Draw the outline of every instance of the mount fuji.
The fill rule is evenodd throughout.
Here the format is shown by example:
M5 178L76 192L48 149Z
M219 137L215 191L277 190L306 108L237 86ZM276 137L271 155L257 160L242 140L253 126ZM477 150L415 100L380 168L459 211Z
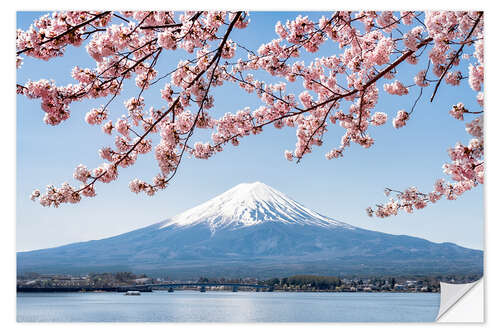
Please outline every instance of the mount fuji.
M130 271L174 278L196 278L200 276L250 276L262 278L295 274L361 275L380 274L388 275L403 274L481 274L483 269L483 251L469 249L450 243L435 243L419 238L402 235L394 235L362 229L316 213L278 191L260 182L240 184L204 203L164 221L120 235L104 239L71 244L54 248L17 253L17 272L64 273L81 273L111 271Z

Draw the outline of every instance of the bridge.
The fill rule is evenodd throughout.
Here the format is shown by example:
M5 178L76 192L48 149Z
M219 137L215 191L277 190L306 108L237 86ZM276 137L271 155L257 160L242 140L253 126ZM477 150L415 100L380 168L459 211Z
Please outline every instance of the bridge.
M262 291L264 288L268 291L273 291L273 287L266 285L251 284L239 283L220 283L190 282L185 283L170 283L150 284L146 284L142 287L154 289L163 288L168 289L168 292L173 292L175 288L190 287L198 287L201 292L205 292L207 287L217 287L221 286L226 287L231 287L233 292L237 292L239 287L252 288Z

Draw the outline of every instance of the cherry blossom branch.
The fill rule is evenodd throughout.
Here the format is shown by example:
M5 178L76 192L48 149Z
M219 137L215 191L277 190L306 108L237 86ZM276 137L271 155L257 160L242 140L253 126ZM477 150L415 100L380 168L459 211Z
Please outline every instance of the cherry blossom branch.
M56 36L50 38L38 44L38 46L41 46L45 44L59 39L91 23L104 16L108 15L111 11L106 11L102 13L101 13L86 21L71 28ZM16 52L16 55L19 55L23 53L34 49L34 47L29 47L23 49Z
M448 63L445 69L441 75L435 87L432 95L430 101L433 102L435 96L442 80L457 58L461 53L463 49L466 44L462 43L461 47L459 49L453 56ZM484 12L480 12L474 24L466 38L465 37L464 41L467 41L471 36L478 25L482 17L483 13Z
M383 79L390 80L399 75L397 69L404 61L414 66L422 56L432 61L436 80L428 76L430 62L414 78L415 84L403 84L397 80L383 86L385 93L402 96L407 95L411 87L417 86L421 89L409 113L400 109L392 122L395 129L404 126L423 95L423 89L436 81L434 96L443 78L447 84L456 85L467 78L472 89L478 92L477 101L482 106L483 61L482 14L469 15L465 12L425 12L425 23L418 18L424 13L404 12L398 17L392 12L363 11L359 13L339 11L315 21L300 15L285 24L277 23L275 29L278 37L254 51L228 38L233 28L247 28L248 22L242 12L187 12L177 20L173 12L156 12L123 12L88 23L89 30L81 32L76 39L61 37L61 42L25 54L29 56L45 59L63 55L61 45L80 45L88 38L87 51L96 62L96 69L73 68L72 76L80 83L61 88L47 80L16 85L17 92L29 98L40 98L46 124L56 125L70 116L69 106L73 101L111 96L104 106L90 110L84 118L90 125L101 124L109 117L109 106L121 92L124 80L134 77L139 92L125 102L128 113L123 115L113 124L110 120L102 125L102 130L109 135L115 130L115 148L105 147L99 151L102 158L109 161L91 172L80 164L73 177L85 183L79 191L66 184L59 188L49 187L46 195L35 194L43 205L58 205L64 202L78 202L80 194L93 197L95 181L110 182L118 177L118 168L133 165L139 154L147 154L153 149L151 134L158 133L161 139L153 150L161 172L151 184L135 179L128 185L133 192L151 195L164 188L176 173L186 152L199 159L206 159L223 150L228 142L237 146L241 137L260 133L271 124L278 129L287 126L297 129L296 152L285 151L285 158L299 162L316 145L322 145L324 135L331 125L345 129L340 145L325 155L328 159L340 157L352 142L369 149L375 140L370 137L369 128L384 125L389 117L383 112L374 112L380 95L377 83ZM468 146L459 145L450 150L451 161L444 170L456 181L441 195L453 197L469 186L481 183L483 163L482 111L469 111L459 102L449 113L461 121L466 113L480 116L466 124L466 130L474 137ZM69 12L41 18L27 33L18 29L16 41L18 50L37 44L47 36L58 35L99 15L86 12ZM228 112L218 120L210 110L214 105L213 87L232 82L247 92L254 94L264 103L253 111L246 107L234 113ZM400 201L394 201L393 208L410 210L432 202L438 194L424 194L415 190L395 191L388 189ZM179 48L197 55L188 59L181 58L177 66L158 79L157 65L162 54ZM167 108L145 110L144 91L166 77L171 79L161 91L161 97L169 103ZM476 64L470 64L468 77L459 72L447 73L456 63L465 45L474 45ZM328 39L337 44L341 53L314 59L307 67L300 58L304 52L316 53ZM252 74L261 70L286 81L277 83L255 80ZM207 142L190 142L201 129L211 129L211 139ZM249 60L221 61L235 56L236 49L247 50ZM288 82L302 81L303 91L286 93ZM112 23L110 17L116 17L131 24L127 26ZM382 215L387 214L388 206L378 205ZM197 113L187 110L192 103L196 103ZM449 49L454 43L461 46L457 52ZM366 26L363 33L358 30L359 24ZM17 57L17 66L21 66L23 58ZM347 112L340 108L348 105ZM223 26L224 35L218 33Z

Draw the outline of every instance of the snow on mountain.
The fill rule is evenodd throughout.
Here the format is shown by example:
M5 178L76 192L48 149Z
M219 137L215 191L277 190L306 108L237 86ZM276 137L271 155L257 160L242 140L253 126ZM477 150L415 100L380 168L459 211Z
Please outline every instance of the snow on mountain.
M316 226L324 228L338 228L355 229L353 226L321 215L305 207L284 194L261 182L242 183L204 203L177 215L165 222L160 228L171 226L183 227L204 224L208 225L213 233L220 229L232 228L232 229L252 226L266 222Z

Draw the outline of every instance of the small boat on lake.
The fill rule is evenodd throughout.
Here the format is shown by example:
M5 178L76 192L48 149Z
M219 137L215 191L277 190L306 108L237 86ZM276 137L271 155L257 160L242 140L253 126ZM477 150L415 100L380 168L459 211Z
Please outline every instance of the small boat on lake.
M127 296L138 296L142 294L138 291L128 291L124 294Z

